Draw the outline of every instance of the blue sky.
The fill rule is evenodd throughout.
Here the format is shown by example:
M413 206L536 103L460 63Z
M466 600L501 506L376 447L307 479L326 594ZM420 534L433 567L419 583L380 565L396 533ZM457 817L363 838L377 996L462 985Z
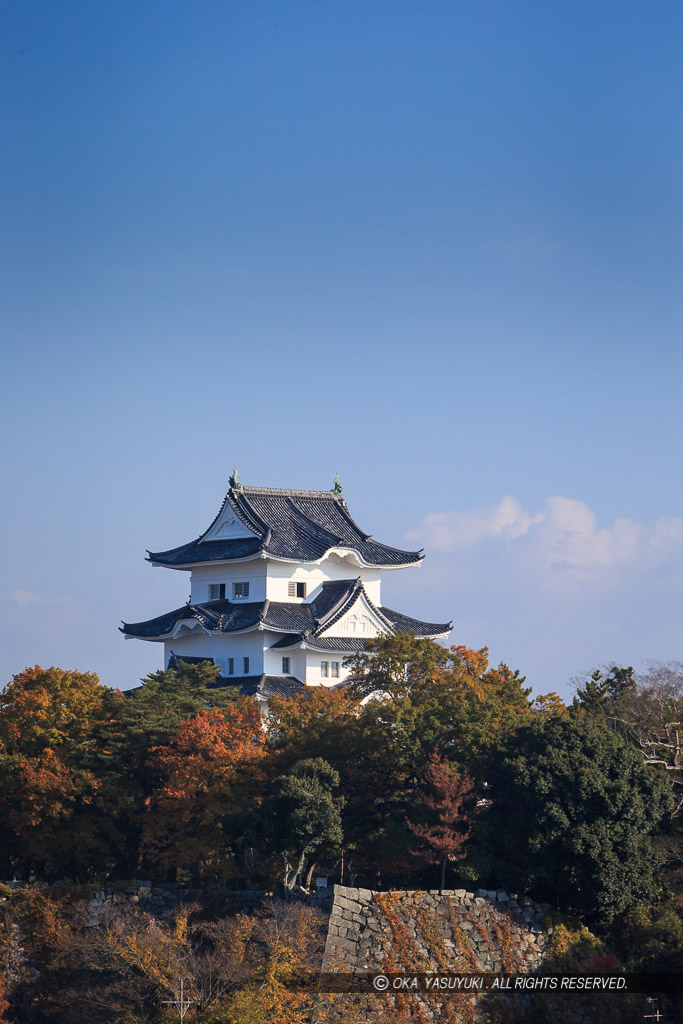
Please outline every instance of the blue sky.
M1 679L35 662L96 671L108 684L128 686L161 663L160 646L121 640L117 625L170 610L188 597L187 577L146 565L144 551L180 544L206 529L222 498L233 463L246 483L321 488L339 472L351 510L364 528L389 544L418 539L429 555L422 570L389 575L384 602L426 619L454 618L453 642L481 647L525 673L536 691L570 692L569 679L601 662L680 658L683 550L681 371L683 163L680 3L618 2L278 2L6 2L2 8L0 42L3 106L2 203L2 534L5 544L0 590Z

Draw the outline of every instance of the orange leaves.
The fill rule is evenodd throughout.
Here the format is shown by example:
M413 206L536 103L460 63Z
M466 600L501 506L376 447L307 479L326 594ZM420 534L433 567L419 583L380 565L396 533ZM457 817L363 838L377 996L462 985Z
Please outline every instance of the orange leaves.
M47 748L34 758L21 760L17 766L17 803L8 816L17 831L27 826L36 827L46 818L57 819L67 814L69 805L76 794L78 787L72 771L60 761L53 750Z
M216 709L201 712L193 718L181 723L176 736L167 746L155 748L153 761L165 780L154 800L158 805L166 801L181 802L190 798L195 799L198 793L230 783L244 763L258 758L262 754L263 740L256 704L250 703L226 713Z
M71 861L77 849L85 857L94 840L91 808L99 787L95 772L94 756L98 747L97 732L123 698L100 684L97 675L36 666L16 675L0 695L0 807L16 838L16 845L22 859L55 865Z
M82 742L92 729L93 722L101 714L104 703L111 693L93 673L70 672L54 667L47 669L36 666L16 675L0 695L0 739L8 753L19 751L26 754L32 754L45 747L56 749L70 742Z
M488 648L485 647L477 651L470 649L463 645L456 645L450 648L468 673L476 677L480 676L486 671L488 664Z
M168 745L156 748L152 753L152 767L158 774L159 783L150 803L150 810L144 829L142 843L143 850L150 860L166 867L188 865L200 860L214 865L223 857L227 841L222 832L222 819L239 805L235 792L245 772L262 758L264 742L256 704L246 700L237 702L230 709L205 711L180 724L177 734Z

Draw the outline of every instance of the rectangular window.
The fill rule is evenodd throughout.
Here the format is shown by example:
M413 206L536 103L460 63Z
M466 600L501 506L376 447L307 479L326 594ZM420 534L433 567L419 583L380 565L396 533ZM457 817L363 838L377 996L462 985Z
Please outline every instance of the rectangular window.
M227 658L227 675L234 675L234 658Z
M331 673L331 678L339 678L339 662L332 661L330 665Z
M286 675L290 673L290 657L282 657L282 673Z
M329 665L328 661L321 661L321 678L327 678L329 674Z
M222 584L209 584L209 601L220 600L225 600L226 586L223 582Z
M290 581L288 584L288 597L305 598L306 594L306 582L300 582Z
M249 673L249 668L250 662L249 657L244 657L243 660L243 671L245 675Z
M239 582L233 584L233 598L246 598L249 596L249 592L250 586L249 582Z

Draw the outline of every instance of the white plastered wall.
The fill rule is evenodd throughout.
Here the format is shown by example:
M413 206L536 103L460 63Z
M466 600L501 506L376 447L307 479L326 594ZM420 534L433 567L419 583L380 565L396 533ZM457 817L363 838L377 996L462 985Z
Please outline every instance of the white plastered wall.
M238 603L258 602L266 600L266 561L262 559L253 559L243 562L225 562L195 567L191 574L191 603L204 603L209 601L209 585L226 583L226 599ZM233 599L233 583L249 582L249 597L244 599Z
M179 636L174 639L165 641L165 666L167 667L172 652L179 656L185 655L212 658L220 667L221 675L228 676L228 657L234 658L235 676L236 680L245 674L243 670L243 657L249 657L249 675L260 675L263 671L263 631L255 630L246 633L210 635L202 630L193 630L191 633Z
M349 671L343 665L344 653L322 652L306 650L306 684L313 685L334 686L348 677ZM339 677L331 677L331 662L337 662L339 666ZM321 667L323 661L328 663L328 676L323 678Z
M266 597L274 601L285 602L294 600L288 596L288 582L304 582L306 586L306 602L313 600L320 592L323 583L328 581L353 580L360 576L370 599L376 604L380 604L381 571L377 568L364 568L345 558L341 558L337 555L330 555L319 564L284 562L268 559L267 564Z
M271 675L283 675L282 662L283 657L290 659L290 670L288 674L306 683L306 651L300 647L294 647L286 650L280 649L272 650L272 645L282 638L283 634L264 632L263 636L265 644L264 657L264 673Z

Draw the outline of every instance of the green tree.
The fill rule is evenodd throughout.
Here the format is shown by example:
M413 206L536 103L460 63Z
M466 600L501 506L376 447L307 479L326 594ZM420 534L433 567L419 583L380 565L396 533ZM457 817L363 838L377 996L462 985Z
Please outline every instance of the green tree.
M605 675L601 669L596 669L582 687L578 686L572 705L572 712L577 713L584 712L607 720L614 719L627 704L636 687L636 682L633 668L614 667Z
M632 668L614 668L605 676L597 669L584 687L578 687L571 710L573 714L589 714L601 721L610 729L628 740L640 753L645 763L660 766L667 774L676 805L675 815L679 815L683 807L683 662L651 662L646 673L635 676Z
M344 663L351 669L351 682L358 696L365 697L372 693L402 694L426 679L436 677L440 671L448 666L450 659L450 651L430 639L419 639L409 634L399 632L393 636L380 636L366 640L366 649L347 658Z
M322 758L313 758L298 762L291 773L274 779L273 793L265 808L269 820L273 847L282 855L284 866L283 885L291 891L302 877L309 885L318 854L333 852L340 847L343 838L341 815L344 799L337 792L339 785L339 774Z
M345 864L373 878L373 884L410 880L415 872L414 839L405 819L419 819L419 789L434 749L456 768L481 778L479 767L485 755L529 713L529 694L520 676L503 665L496 669L488 668L486 650L471 651L463 647L446 649L432 641L400 634L372 639L365 653L349 659L355 681L348 691L329 693L320 689L290 700L272 701L268 741L281 773L305 757L324 757L338 772L345 802L343 813Z
M643 764L643 760L625 741L587 716L532 716L509 737L498 756L490 759L486 776L489 786L490 809L479 818L476 836L480 872L491 879L553 902L602 922L609 922L637 902L651 898L656 890L655 874L656 860L650 834L671 813L673 802L663 773Z

